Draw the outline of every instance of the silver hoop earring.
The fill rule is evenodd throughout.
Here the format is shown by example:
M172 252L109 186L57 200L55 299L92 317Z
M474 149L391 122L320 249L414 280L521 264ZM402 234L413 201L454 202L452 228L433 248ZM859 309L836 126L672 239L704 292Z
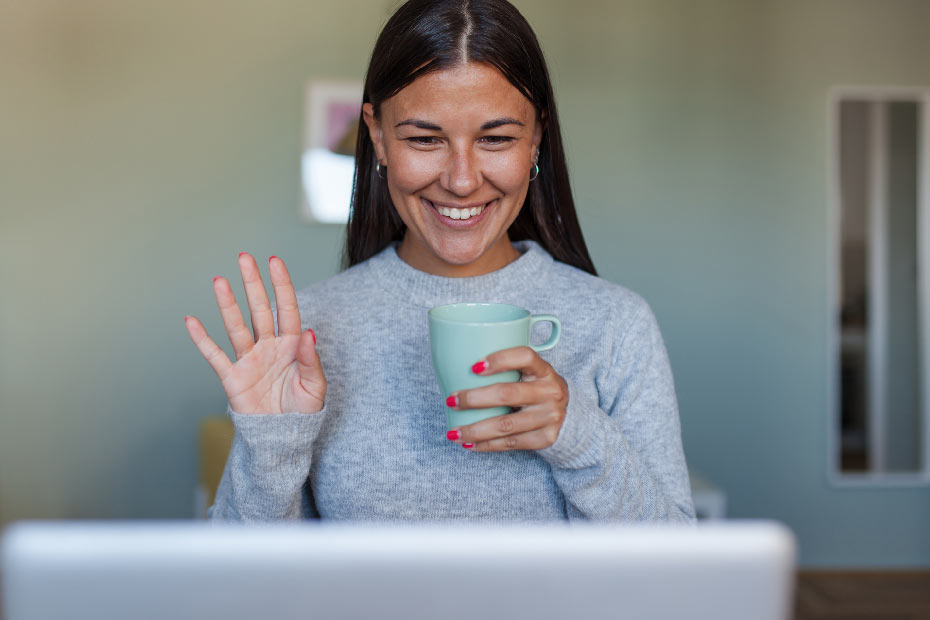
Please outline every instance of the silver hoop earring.
M533 181L534 180L538 177L539 173L539 168L538 163L534 163L534 167L531 171L531 175L530 176L529 181Z
M386 167L382 167L382 166L379 159L376 163L376 172L380 179L385 179L387 175L383 174L383 170L384 171Z

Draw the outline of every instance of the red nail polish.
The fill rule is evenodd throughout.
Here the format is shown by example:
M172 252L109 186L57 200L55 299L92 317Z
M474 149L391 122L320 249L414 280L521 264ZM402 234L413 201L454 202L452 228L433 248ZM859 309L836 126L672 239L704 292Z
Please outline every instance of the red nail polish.
M243 255L247 254L247 253L243 251L244 252L240 252L238 256L239 256L240 259Z
M452 441L456 440L460 438L460 432L454 429L447 432L446 436L448 440Z
M486 361L479 361L472 366L472 372L476 374L480 374L482 372L487 369L488 365L487 365Z
M446 405L451 408L454 408L458 406L458 397L454 394L449 396L446 400Z
M277 257L273 255L269 258L269 262L273 259L277 258Z
M307 331L310 332L313 339L314 345L316 345L317 341L315 334L312 329L308 328Z
M463 448L467 449L471 449L474 448L474 444L472 443L465 443L461 444Z
M215 276L213 279L214 284L218 279L220 279L221 276Z

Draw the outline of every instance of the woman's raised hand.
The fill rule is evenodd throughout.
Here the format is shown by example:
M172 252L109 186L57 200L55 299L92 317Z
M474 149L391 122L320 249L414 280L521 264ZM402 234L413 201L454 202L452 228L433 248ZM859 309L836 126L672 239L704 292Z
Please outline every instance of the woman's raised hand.
M312 330L302 331L297 301L291 279L283 260L276 257L269 258L269 268L275 295L278 323L278 335L274 333L274 317L257 264L252 256L243 251L238 260L254 330L254 336L245 323L228 281L220 276L214 278L214 292L224 325L236 356L235 363L231 362L223 350L208 335L201 322L194 316L185 317L186 328L194 343L220 379L232 409L238 413L274 413L291 412L314 413L323 409L326 389L326 382L315 346L316 340Z

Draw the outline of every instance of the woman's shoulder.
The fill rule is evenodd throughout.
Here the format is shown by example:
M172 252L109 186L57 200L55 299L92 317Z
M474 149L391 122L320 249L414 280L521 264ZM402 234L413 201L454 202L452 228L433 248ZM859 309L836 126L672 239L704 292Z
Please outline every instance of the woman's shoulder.
M560 317L564 326L568 320L578 339L593 346L602 346L613 361L620 355L641 355L664 342L655 313L644 297L627 287L591 274L567 264L555 262L552 269L553 277L552 284L566 294L559 295L561 307L553 308L556 315Z
M563 296L569 304L588 311L592 315L608 314L624 322L629 321L640 315L651 312L649 305L642 296L623 285L605 279L568 264L553 260L550 285L554 291L564 291L569 294Z

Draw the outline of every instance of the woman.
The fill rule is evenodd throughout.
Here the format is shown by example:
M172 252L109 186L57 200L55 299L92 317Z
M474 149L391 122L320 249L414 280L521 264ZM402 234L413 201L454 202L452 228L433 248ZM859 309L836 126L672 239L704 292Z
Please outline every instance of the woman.
M216 519L257 520L319 517L328 519L529 521L569 519L690 521L694 519L670 368L656 322L646 303L630 291L597 278L576 219L561 142L558 117L542 52L528 23L507 0L411 0L396 11L376 42L365 84L362 122L356 150L357 173L345 253L346 271L296 295L283 260L272 256L269 266L278 312L274 316L254 259L243 252L239 261L255 335L246 326L226 279L217 276L213 289L237 360L233 364L193 316L185 319L189 335L223 382L236 428L234 443L211 515ZM559 346L541 355L526 347L500 351L476 362L473 371L484 375L518 369L522 381L459 392L444 402L431 367L426 312L433 306L461 301L501 301L562 318L563 334ZM516 412L445 432L443 407L475 408L513 406Z

